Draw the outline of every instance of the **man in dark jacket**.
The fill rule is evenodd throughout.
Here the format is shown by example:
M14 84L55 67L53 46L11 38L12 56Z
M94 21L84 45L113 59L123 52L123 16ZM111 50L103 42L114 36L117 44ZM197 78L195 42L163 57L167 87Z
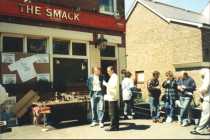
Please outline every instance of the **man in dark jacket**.
M90 97L91 97L91 101L92 115L92 122L91 127L96 126L98 121L99 121L99 125L102 129L104 126L103 122L104 110L104 100L103 85L102 87L104 78L101 74L101 72L100 68L96 67L94 67L93 70L93 74L88 78L87 83L88 88Z
M179 83L177 87L180 94L180 124L183 126L187 126L189 123L188 115L190 110L190 104L192 100L193 96L193 93L196 89L196 84L194 80L189 76L187 72L183 72L183 76Z
M152 79L148 81L147 86L147 87L149 94L149 102L150 106L151 118L152 118L154 123L158 122L160 116L159 111L159 99L161 92L160 88L159 79L158 81L160 73L158 71L154 71L153 73L153 77Z

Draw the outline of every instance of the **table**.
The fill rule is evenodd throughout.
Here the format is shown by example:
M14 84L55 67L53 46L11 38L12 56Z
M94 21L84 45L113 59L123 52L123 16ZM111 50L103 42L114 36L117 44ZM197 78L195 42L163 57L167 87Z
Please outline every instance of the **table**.
M50 112L47 116L48 121L52 123L57 124L62 121L73 120L78 120L83 122L87 122L89 120L90 108L90 102L88 98L83 99L77 98L76 98L73 100L66 101L60 100L56 100L40 102L34 102L33 105L35 107L39 107L43 105L43 103L48 107L50 107Z

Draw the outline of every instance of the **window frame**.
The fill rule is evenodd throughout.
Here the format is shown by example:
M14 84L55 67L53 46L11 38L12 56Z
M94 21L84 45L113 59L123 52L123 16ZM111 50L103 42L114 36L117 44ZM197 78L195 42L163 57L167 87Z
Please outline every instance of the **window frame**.
M91 63L90 58L90 43L87 41L78 40L72 39L68 38L70 39L66 39L64 40L69 40L70 42L70 53L69 55L53 54L53 50L51 51L50 58L52 63L53 59L55 58L59 58L74 59L84 59L82 60L86 59L88 62L88 75L89 75L91 70L90 65L91 67L90 61ZM72 42L81 43L87 44L86 45L86 56L72 55ZM50 70L51 68L50 78L51 76L51 81L54 81L54 74L53 65L51 62ZM49 46L51 47L52 50L53 48L53 46L54 45ZM54 38L52 36L52 42Z
M87 42L75 40L71 40L71 42L70 49L71 47L70 55L76 57L87 57L88 55L88 53L89 51ZM81 43L86 45L86 55L73 55L73 43Z
M116 13L117 9L117 0L112 0L113 2L113 12L109 11L102 10L101 6L100 5L99 3L99 12L103 14L112 15L112 16Z
M117 60L118 58L118 49L117 44L109 43L107 43L107 46L113 46L115 49L115 57L105 57L101 56L101 52L100 54L101 60Z
M23 43L22 50L21 52L15 52L17 51L13 52L7 52L10 53L23 53L25 49L25 37L26 36L17 34L9 33L1 33L0 36L0 44L1 42L0 46L0 50L1 52L5 52L6 54L6 52L2 50L4 50L4 46L3 39L5 37L13 37L16 38L14 37L18 38L22 38Z
M26 37L26 47L25 45L26 49L26 53L37 54L49 54L49 37L42 36L38 36L28 35ZM45 53L37 53L29 52L28 47L28 39L45 39L46 41L46 46Z
M71 40L67 39L56 38L52 38L52 54L55 55L66 56L71 55L71 49L72 51L71 44ZM60 41L67 41L68 43L68 54L60 54L54 53L54 42L55 40Z

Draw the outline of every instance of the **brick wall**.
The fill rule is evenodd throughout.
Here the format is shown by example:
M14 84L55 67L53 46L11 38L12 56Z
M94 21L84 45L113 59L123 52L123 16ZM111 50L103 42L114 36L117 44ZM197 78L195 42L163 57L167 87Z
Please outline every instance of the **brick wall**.
M198 62L202 62L202 54L201 30L197 28L183 25L179 24L171 23L170 24L140 4L138 4L127 22L126 37L127 69L134 73L135 71L139 71L143 70L145 74L145 83L139 85L143 90L144 94L143 96L146 100L147 98L146 82L150 79L152 75L152 71L157 70L161 71L161 78L160 76L161 83L164 79L166 70L170 70L175 71L173 64L185 63Z

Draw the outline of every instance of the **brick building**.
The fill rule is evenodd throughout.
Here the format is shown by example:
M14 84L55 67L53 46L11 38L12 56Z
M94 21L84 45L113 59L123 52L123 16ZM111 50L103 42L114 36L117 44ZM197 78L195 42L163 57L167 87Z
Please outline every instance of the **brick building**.
M130 10L126 16L126 45L127 65L127 69L136 75L137 80L139 86L143 89L144 93L144 97L146 100L147 96L146 83L151 78L153 70L159 70L161 74L160 80L163 81L165 76L165 72L169 70L176 72L182 71L184 70L189 72L192 77L196 80L198 87L200 83L200 78L197 71L203 67L210 67L210 4L200 13L195 12L183 9L151 0L136 0Z

